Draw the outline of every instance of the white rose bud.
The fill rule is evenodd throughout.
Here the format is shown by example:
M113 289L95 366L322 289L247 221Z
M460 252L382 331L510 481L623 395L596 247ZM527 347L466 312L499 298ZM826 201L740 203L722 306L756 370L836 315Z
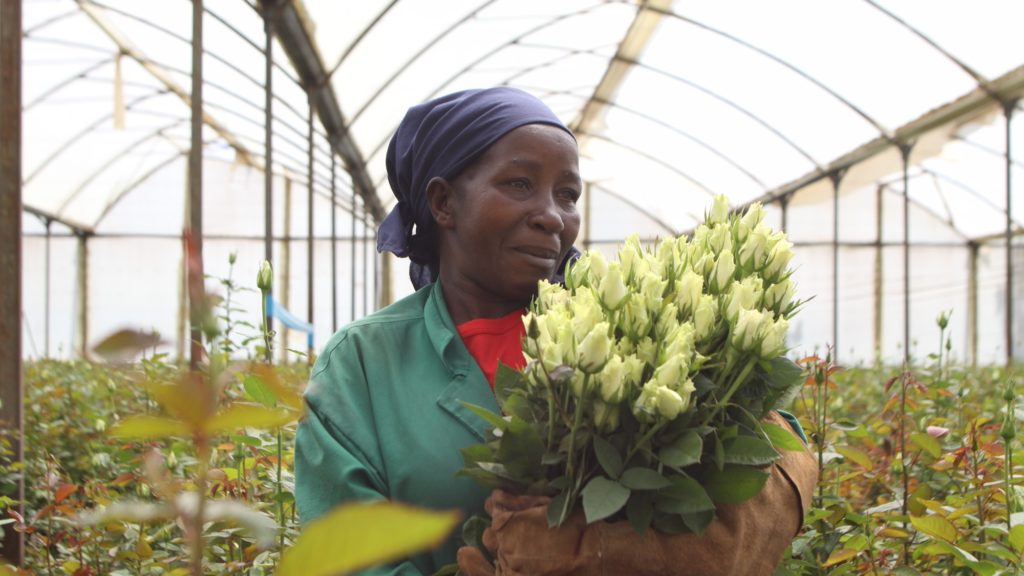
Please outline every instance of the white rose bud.
M759 202L753 202L747 209L740 220L743 223L751 230L753 230L761 224L766 214L762 204Z
M620 422L620 410L618 404L610 405L600 401L594 401L593 406L593 421L598 430L604 433L611 433L618 429Z
M271 290L273 282L273 272L271 264L268 260L264 260L262 263L257 276L257 287L261 292L265 293Z
M668 283L658 275L653 272L649 272L641 279L640 292L644 305L652 315L657 315L661 310L663 303L665 289Z
M725 318L731 324L735 324L739 314L742 310L754 309L758 307L762 296L762 282L760 278L754 277L748 277L740 282L733 283L729 288L728 293L725 299L726 307Z
M624 278L629 281L634 277L635 269L637 262L642 260L642 247L639 240L639 236L634 233L628 237L619 252L619 260Z
M753 351L758 342L761 337L760 332L765 314L758 310L742 310L739 315L732 332L731 341L733 346L742 352L748 352Z
M764 293L764 303L765 307L781 314L790 304L795 294L795 284L791 279L787 278L780 282L770 286Z
M637 294L632 294L624 306L621 322L626 332L634 337L641 337L645 335L650 331L651 325L651 321L650 314L644 305L641 297Z
M692 396L696 389L692 380L688 379L675 387L675 391L680 395L684 402L682 411L686 411L691 404Z
M572 331L577 341L581 341L603 317L599 302L591 289L578 289L574 299L570 301L570 311Z
M730 206L728 198L724 195L719 195L715 196L711 210L706 219L709 223L722 223L728 220Z
M759 350L759 358L766 360L770 360L785 353L786 348L785 343L786 335L788 331L788 322L785 318L769 323L763 330L762 339Z
M663 276L667 276L677 268L677 261L676 242L674 238L669 237L661 240L658 247L656 260L659 266L659 270Z
M679 325L678 316L678 308L674 302L669 302L662 307L662 309L656 317L655 326L655 335L657 339L663 341L667 339L671 333L673 333Z
M680 356L684 359L685 363L689 364L694 353L695 335L696 334L695 325L691 322L685 322L678 325L672 333L667 338L667 345L664 353L668 356Z
M725 251L732 252L732 235L730 227L724 223L714 225L712 229L711 233L708 237L708 247L716 256Z
M727 290L732 281L735 270L735 265L733 261L733 256L731 252L727 251L721 253L714 264L710 285L711 292L715 294L720 294Z
M589 277L591 286L597 287L608 272L608 263L602 252L597 251L593 251L591 252Z
M544 313L559 307L568 302L570 294L561 284L553 284L547 280L540 280L538 283L538 294L537 299L539 306L539 312Z
M713 295L702 295L699 303L693 313L693 318L695 329L695 337L696 341L702 341L712 333L717 317L717 306Z
M644 361L639 358L634 354L630 354L624 357L624 368L626 376L626 381L629 386L637 386L640 384L645 366Z
M657 410L659 415L666 420L674 420L683 410L686 407L684 401L679 393L667 387L658 387L656 394Z
M704 278L702 274L698 274L691 269L687 269L682 274L677 281L676 286L677 290L676 295L676 302L680 310L688 314L692 314L699 303L702 294Z
M662 364L655 369L652 379L658 386L662 386L674 388L680 384L688 374L688 370L687 359L680 355L671 356Z
M740 267L755 270L760 269L768 253L769 236L762 229L755 229L749 236L740 249L738 257Z
M604 307L613 311L620 309L625 303L629 295L619 263L614 262L609 264L607 273L601 281L599 287L600 300Z
M777 282L785 272L788 265L793 256L791 249L793 245L787 240L781 239L770 250L763 273L763 277L770 282Z
M608 361L598 375L598 379L600 384L600 393L601 397L604 401L612 404L616 404L622 401L625 395L626 379L627 376L626 365L622 358L614 354Z
M638 342L637 345L636 356L646 364L653 366L656 364L658 348L654 340L649 337L645 337Z
M604 366L608 360L611 352L611 339L608 334L609 328L608 322L603 321L596 324L579 345L578 352L579 367L584 373L593 374L599 372Z

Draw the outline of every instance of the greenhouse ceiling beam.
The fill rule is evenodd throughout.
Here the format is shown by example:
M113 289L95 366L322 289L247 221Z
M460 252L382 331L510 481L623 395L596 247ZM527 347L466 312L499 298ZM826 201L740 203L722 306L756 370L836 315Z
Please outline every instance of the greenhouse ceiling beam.
M631 67L630 62L638 60L649 42L663 15L670 12L672 0L643 0L638 7L636 14L625 35L619 45L615 55L609 62L603 76L596 86L589 100L584 106L578 118L570 126L574 132L585 133L591 130L595 122L600 118L606 102L612 100L622 84Z
M327 134L327 138L335 152L339 155L352 179L354 189L362 197L364 205L376 221L382 220L385 214L366 167L365 159L348 130L337 97L328 80L327 71L313 39L312 26L303 3L299 0L259 0L264 17L273 19L275 33L297 73L302 86L306 87L315 103L318 116Z
M999 106L986 91L979 87L951 102L930 111L897 129L894 133L895 140L901 142L912 142L928 132L953 123L963 123L997 110ZM783 196L788 196L827 177L831 173L845 170L893 148L893 141L884 137L878 137L841 156L824 167L824 172L814 171L778 187L751 201L769 202L774 201ZM1002 98L1010 100L1024 96L1024 65L992 81L989 86Z
M191 95L182 87L161 67L153 62L116 29L99 7L88 0L76 0L82 11L111 39L121 52L134 60L169 90L183 100L186 106L191 106ZM230 145L234 148L243 162L251 164L251 156L249 152L234 135L218 121L209 114L204 112L203 117L204 124L208 125Z

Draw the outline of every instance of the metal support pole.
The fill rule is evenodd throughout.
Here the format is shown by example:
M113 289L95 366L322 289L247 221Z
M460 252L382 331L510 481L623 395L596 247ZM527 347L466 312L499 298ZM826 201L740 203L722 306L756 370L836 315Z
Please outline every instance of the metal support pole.
M969 248L967 310L967 326L968 348L972 367L977 366L978 356L977 342L978 332L978 285L977 276L980 245L974 241L967 243Z
M1013 364L1014 357L1013 312L1013 265L1012 252L1013 248L1012 237L1012 176L1011 132L1013 112L1016 105L1016 101L1004 103L1005 129L1005 156L1006 208L1005 233L1006 251L1006 320L1005 327L1006 349L1006 362L1007 368Z
M337 158L333 151L333 146L331 149L331 220L331 290L332 330L332 334L338 330L337 289L337 206L336 174Z
M265 218L264 259L273 263L273 130L272 126L273 114L273 20L270 14L264 13L265 42L264 52L265 62L265 108L264 125L265 131L264 200ZM268 314L266 328L268 332L272 330L273 320ZM271 288L268 295L274 293Z
M284 183L283 230L283 238L280 265L278 269L278 276L274 282L280 286L277 303L287 310L291 310L290 294L291 264L290 251L292 240L291 219L292 199L292 181L290 176L286 174ZM289 343L289 329L283 325L280 331L281 344L280 349L280 360L282 364L287 363Z
M307 178L307 300L307 319L310 325L314 325L314 220L313 216L314 206L314 123L316 111L316 106L313 89L308 89L308 103L309 101L307 144L308 151ZM312 360L314 352L313 346L309 345L307 351L307 359Z
M883 295L884 263L882 231L883 225L884 187L879 185L876 189L876 235L874 273L874 310L873 318L875 363L880 366L883 361L882 353L883 323Z
M781 231L786 232L788 223L788 205L790 201L791 197L787 195L779 197L779 201L781 213L780 228Z
M353 193L351 212L350 254L350 284L351 288L350 295L350 321L356 320L356 226L356 195Z
M832 274L833 278L832 293L833 298L832 331L832 345L834 352L834 358L838 363L839 347L838 335L839 319L839 266L838 262L839 256L839 191L843 172L833 172L829 177L833 186L833 227L832 250Z
M89 301L88 290L89 285L88 280L89 257L88 252L88 235L79 231L77 258L78 263L77 272L78 300L77 304L78 310L78 356L83 359L88 359L88 326L89 322L88 305Z
M203 0L192 0L193 13L191 119L191 147L189 157L189 206L187 267L186 265L189 301L190 335L190 369L194 371L199 369L203 353L201 326L205 296L203 250L203 203L202 182L203 174L202 163L203 141L202 137L203 123Z
M590 249L592 234L591 232L593 190L591 182L585 182L583 190L583 210L584 208L583 221L584 237L582 243L585 251Z
M49 218L44 218L45 232L45 247L44 296L45 306L44 313L44 357L50 358L51 300L51 245L52 235L51 226L53 221Z
M21 68L22 0L0 0L0 246L0 273L7 281L0 293L0 342L5 343L0 348L0 428L10 443L11 455L3 463L5 470L12 470L11 463L23 461L23 393L21 356L22 352L22 271L21 112ZM5 524L2 556L11 564L20 566L24 559L23 538L21 533L14 530L14 524ZM5 494L16 502L10 508L24 515L24 477L18 473L12 491Z
M910 216L909 209L909 158L912 148L912 144L900 144L899 149L901 154L902 164L903 198L903 266L904 285L903 290L904 312L904 365L909 367L911 357L910 352L910 321L911 317L910 304L910 242L909 237L910 229L909 220Z

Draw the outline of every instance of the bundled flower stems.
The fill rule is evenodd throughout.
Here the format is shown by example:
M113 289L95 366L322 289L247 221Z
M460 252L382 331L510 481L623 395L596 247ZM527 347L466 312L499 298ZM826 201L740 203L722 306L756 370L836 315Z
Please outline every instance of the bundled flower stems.
M643 247L636 236L629 238L612 263L596 250L586 253L567 270L564 286L541 282L538 294L524 318L527 333L522 347L528 363L521 372L500 366L495 387L502 415L469 406L495 426L491 441L464 449L464 472L491 486L522 494L550 496L548 525L560 525L581 503L587 522L627 519L639 533L652 526L665 533L701 532L713 521L716 504L740 502L756 495L768 477L766 467L780 457L780 450L802 448L793 433L762 420L771 410L786 406L803 383L799 369L783 357L789 321L799 307L790 273L791 247L784 234L765 225L762 205L753 203L743 214L730 214L727 198L720 195L693 237L665 238L653 250Z

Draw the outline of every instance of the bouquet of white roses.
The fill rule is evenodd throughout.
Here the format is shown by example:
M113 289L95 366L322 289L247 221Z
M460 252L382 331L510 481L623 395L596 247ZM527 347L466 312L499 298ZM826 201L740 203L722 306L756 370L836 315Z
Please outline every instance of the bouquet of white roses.
M789 267L792 244L765 224L762 205L753 203L743 214L730 214L726 197L720 195L692 238L664 238L654 250L643 247L635 235L627 240L613 263L595 251L584 254L567 269L564 286L543 282L528 314L523 349L528 364L520 372L501 366L494 386L503 415L469 406L495 426L493 440L464 449L465 473L489 485L521 493L551 496L547 519L550 526L561 525L581 500L587 522L626 517L639 533L651 526L666 533L701 532L714 520L715 504L740 502L758 494L768 475L764 468L779 457L779 450L803 448L790 432L762 420L771 410L787 405L803 382L799 369L783 357L789 320L799 307Z

